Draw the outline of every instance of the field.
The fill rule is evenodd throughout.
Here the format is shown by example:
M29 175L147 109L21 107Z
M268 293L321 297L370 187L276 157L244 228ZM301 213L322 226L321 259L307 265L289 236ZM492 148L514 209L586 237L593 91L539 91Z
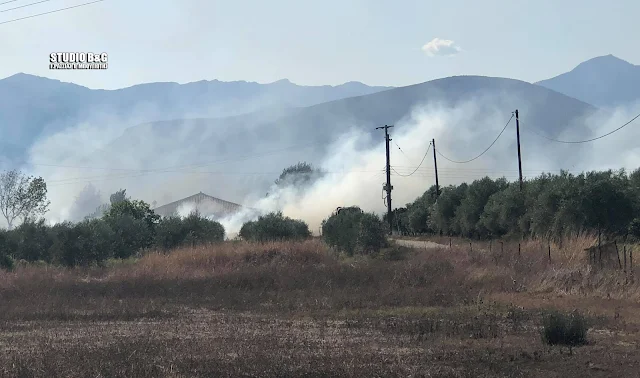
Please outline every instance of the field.
M622 271L589 268L583 250L594 241L584 236L553 247L551 263L536 241L523 244L519 255L512 244L499 249L470 248L460 241L451 248L409 249L395 246L386 251L385 258L350 258L336 255L318 240L296 243L253 244L237 242L176 250L167 254L149 253L136 260L114 263L102 269L66 269L43 266L20 266L13 272L0 274L0 377L127 377L258 376L263 377L338 376L519 377L586 377L637 376L640 369L640 286ZM579 311L589 320L588 345L572 348L544 344L539 329L546 312L552 310Z

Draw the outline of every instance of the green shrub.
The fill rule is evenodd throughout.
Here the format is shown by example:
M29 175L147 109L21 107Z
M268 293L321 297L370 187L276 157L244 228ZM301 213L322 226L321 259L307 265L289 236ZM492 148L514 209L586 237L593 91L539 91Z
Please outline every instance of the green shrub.
M162 219L156 227L155 243L156 247L165 250L185 245L193 245L206 243L219 242L223 241L225 236L225 231L223 226L218 222L201 217L198 213L191 213L187 218L171 217Z
M297 240L305 239L311 237L311 233L308 226L304 221L298 220L283 216L284 215L280 212L260 216L257 221L250 221L245 223L240 230L239 235L242 239L249 241L257 241L261 242L270 241Z
M15 261L10 255L2 253L0 253L0 269L2 269L10 271L14 269L15 265Z
M322 232L323 238L328 245L346 253L351 256L355 253L366 254L374 254L380 251L380 249L387 246L387 242L385 234L385 228L381 220L377 215L370 213L365 213L358 207L342 208L340 211L332 215L322 223Z
M73 266L80 265L84 266L95 265L103 265L105 261L113 255L116 241L116 234L111 228L108 223L101 219L89 219L76 224L66 223L57 224L51 228L50 232L53 236L53 241L50 250L50 254L55 257L55 260L65 266Z
M155 229L149 226L147 222L143 219L137 219L128 214L121 214L107 218L106 222L115 233L112 245L113 249L113 257L124 259L134 256L136 253L153 245Z
M543 322L543 332L542 336L544 342L550 345L556 345L577 346L587 344L586 336L589 327L584 317L575 311L569 315L556 312L545 315Z

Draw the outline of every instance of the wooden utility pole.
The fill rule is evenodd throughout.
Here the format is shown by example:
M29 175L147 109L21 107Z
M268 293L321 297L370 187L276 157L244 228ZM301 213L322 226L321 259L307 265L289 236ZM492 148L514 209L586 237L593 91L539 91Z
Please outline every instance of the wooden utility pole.
M378 127L375 129L384 129L385 133L386 155L386 184L384 188L387 194L387 204L388 216L389 230L389 234L392 235L393 225L393 219L391 196L391 192L393 188L391 185L391 177L390 154L390 143L391 139L389 137L388 129L394 126L385 125L384 127Z
M432 139L433 155L434 160L435 176L436 193L436 197L439 197L439 187L438 174L437 165L436 150L435 139Z
M520 141L519 124L519 114L517 108L515 111L517 138L518 162L519 172L519 183L520 191L522 191L523 187L523 178L522 173L521 154Z

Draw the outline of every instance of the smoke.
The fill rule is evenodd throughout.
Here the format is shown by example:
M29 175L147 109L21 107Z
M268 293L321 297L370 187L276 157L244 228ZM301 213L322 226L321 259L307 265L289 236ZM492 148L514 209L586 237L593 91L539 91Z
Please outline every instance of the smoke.
M393 208L401 207L413 201L435 183L435 173L432 150L426 155L431 139L436 139L438 151L453 160L467 160L476 156L492 143L505 126L510 116L496 107L488 111L488 104L471 101L454 108L433 105L416 107L411 115L391 129L392 194ZM292 187L281 189L275 187L270 195L251 204L259 212L242 212L222 221L229 235L235 235L245 221L256 219L257 215L279 210L288 216L306 221L315 234L323 221L338 207L357 205L366 211L382 214L386 209L382 189L384 183L385 149L383 132L378 136L380 141L371 147L371 134L354 127L339 138L329 149L320 167L329 173L302 192ZM640 149L633 144L640 133L637 127L599 144L569 145L556 144L543 139L534 140L534 134L526 133L527 142L523 143L524 178L532 178L544 172L599 170L624 168L628 170L636 169L640 160ZM467 164L452 163L437 154L440 187L468 182L487 176L494 178L504 177L511 181L518 179L515 121L513 118L502 136L486 154ZM591 138L613 130L635 116L629 109L618 109L612 113L598 113L587 118L584 129L577 134L581 137ZM576 139L575 131L567 130L560 133L556 138Z
M309 143L304 130L283 129L273 136L256 122L244 129L234 124L207 128L194 121L184 121L162 130L140 125L134 134L126 129L142 118L143 114L133 120L102 116L79 124L37 141L30 150L28 173L44 177L48 184L51 207L47 217L50 222L79 219L81 213L94 211L95 195L84 208L76 198L88 184L92 184L100 199L122 188L133 198L160 205L201 192L244 205L244 210L221 219L229 238L237 235L243 223L262 214L281 210L285 215L306 221L316 234L322 221L338 207L357 205L364 210L382 214L386 209L383 190L385 159L384 133L356 120L340 120L343 129L320 148L285 149L285 147ZM515 122L513 118L500 138L486 154L467 164L456 164L447 160L466 160L478 155L493 142L511 116L512 101L507 94L471 98L454 104L431 102L416 106L391 127L392 203L395 209L413 201L436 182L432 149L425 155L432 139L436 139L439 181L441 187L490 176L517 180L518 172ZM640 127L633 124L606 138L587 144L561 144L548 141L531 133L532 129L557 139L585 139L609 132L631 119L638 106L598 112L569 127L536 124L529 115L533 112L523 99L515 99L521 106L521 141L523 173L527 179L545 172L559 172L562 168L574 171L616 168L636 169L640 160L640 150L634 141L640 137ZM303 190L292 187L280 188L272 184L282 169L305 160L327 173ZM178 211L186 217L194 208L186 206ZM333 121L331 114L326 114L327 123ZM257 140L257 144L248 145L248 140Z

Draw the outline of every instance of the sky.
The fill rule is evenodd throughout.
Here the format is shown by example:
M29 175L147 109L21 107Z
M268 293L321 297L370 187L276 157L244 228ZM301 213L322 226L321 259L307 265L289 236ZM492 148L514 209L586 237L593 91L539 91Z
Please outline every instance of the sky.
M72 82L92 88L114 89L147 82L167 81L183 83L204 80L272 82L285 78L302 85L335 85L351 81L359 81L371 85L403 86L454 75L479 75L509 77L533 82L558 75L593 57L611 54L635 64L640 64L640 51L633 42L640 34L636 18L640 11L640 2L636 0L597 1L593 0L483 0L414 1L348 0L301 1L297 0L246 1L164 0L105 0L95 4L14 22L7 21L80 4L91 0L52 0L18 9L11 9L38 2L34 0L15 0L10 2L0 1L0 47L3 57L0 67L0 79L21 72ZM49 53L62 52L105 52L109 54L108 70L58 71L49 69Z

